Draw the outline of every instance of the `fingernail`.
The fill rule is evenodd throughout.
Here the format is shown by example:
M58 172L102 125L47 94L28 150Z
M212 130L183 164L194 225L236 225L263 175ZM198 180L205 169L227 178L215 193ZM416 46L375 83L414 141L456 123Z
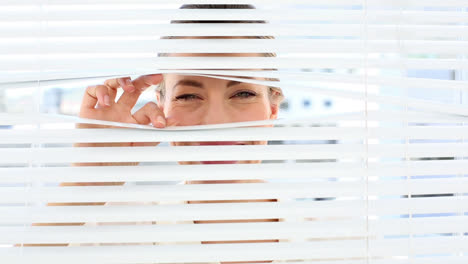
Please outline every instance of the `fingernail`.
M156 119L158 125L162 126L160 127L165 127L166 125L166 121L164 117L160 116L159 115Z
M104 98L104 103L105 105L110 106L110 100L109 95L105 95Z

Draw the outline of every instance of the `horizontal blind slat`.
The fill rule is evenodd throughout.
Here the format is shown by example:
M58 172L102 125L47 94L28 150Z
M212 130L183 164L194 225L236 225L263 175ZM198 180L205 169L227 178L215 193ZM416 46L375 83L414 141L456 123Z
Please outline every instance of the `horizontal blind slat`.
M21 263L28 260L33 261L50 260L61 261L71 258L74 263L99 260L116 261L120 263L157 261L164 262L209 261L229 260L234 261L241 261L269 259L290 259L299 258L303 259L314 258L361 258L365 256L366 240L352 240L350 241L328 241L293 243L266 243L225 245L191 245L161 246L157 247L151 246L108 246L103 248L89 247L64 247L59 249L51 247L4 248L0 249L3 259L11 263ZM407 246L410 239L395 239L391 241L372 241L369 251L371 256L378 256L409 255L410 251L416 254L450 253L462 251L466 251L468 246L461 237L439 237L437 238L425 238L425 243L414 243L410 250ZM214 251L218 253L216 257L208 253ZM18 256L22 256L21 262L18 262ZM181 251L186 254L176 254ZM337 251L337 247L343 249Z
M176 181L199 180L231 180L250 179L279 180L284 179L287 174L289 180L302 181L309 179L318 179L335 178L348 179L361 177L365 174L369 177L383 177L387 176L400 177L411 175L418 176L422 175L427 176L467 174L468 170L468 162L460 160L439 160L435 161L389 162L375 162L369 163L367 168L362 164L349 164L345 162L278 164L229 164L204 166L194 165L162 165L140 166L119 166L53 167L27 168L0 168L0 183L28 183L37 181L48 182L109 182L130 181L134 182L149 181Z
M1 201L5 203L20 203L28 201L53 202L134 202L157 201L212 200L261 199L275 199L335 197L360 197L366 185L365 181L321 182L317 181L312 183L305 182L301 183L290 183L210 184L185 185L120 186L109 186L49 187L3 187L2 191L6 197ZM459 178L398 180L388 181L367 181L368 195L377 197L406 195L410 193L414 195L426 195L464 193L468 188L468 178Z
M314 117L310 117L298 119L285 119L249 122L245 122L224 124L225 126L233 128L240 127L249 127L267 125L276 125L299 126L301 127L322 125L329 126L331 121L339 123L349 121L360 122L361 126L365 126L365 120L371 121L388 122L396 122L400 123L403 120L422 124L427 123L432 124L453 125L451 126L459 125L468 121L468 117L452 114L431 112L427 113L412 111L380 111L370 110L367 112L361 111L327 115L321 115ZM0 113L0 124L4 126L25 125L35 125L66 124L74 126L75 123L102 125L130 128L149 128L154 129L154 127L143 126L126 123L106 122L100 120L86 119L81 119L74 116L65 115L35 114L5 114ZM206 125L204 129L214 129L214 126ZM200 129L200 125L196 128Z
M67 263L77 263L102 261L122 263L149 262L176 262L176 263L193 261L200 262L209 262L225 260L234 261L257 261L272 259L284 260L293 259L328 258L340 258L361 257L365 256L365 241L356 241L338 241L291 243L255 243L233 244L199 245L167 245L155 247L156 246L130 246L82 247L63 247L58 249L52 247L0 248L0 255L2 255L2 259L10 263L25 263L22 261L67 261ZM18 256L22 256L20 262L18 262ZM336 252L336 248L344 249ZM178 254L183 251L185 254Z
M363 182L336 183L330 182L320 182L318 183L271 183L231 184L217 184L177 185L173 186L169 185L161 186L109 186L49 187L36 188L20 187L3 187L2 192L6 197L1 201L4 203L21 203L26 201L55 202L132 202L165 201L205 200L210 201L223 200L254 199L283 199L311 197L359 196L363 188Z
M288 127L262 128L248 128L222 129L208 132L204 130L194 131L136 130L110 129L63 129L31 130L0 130L0 144L51 143L69 143L144 142L195 142L226 141L248 141L261 140L276 141L281 140L285 141L310 140L362 140L366 138L379 139L446 139L459 140L468 134L468 127L460 126L435 127L425 126L423 127L391 128L374 128L346 127L304 127L300 128Z
M194 9L196 10L182 9L178 10L155 8L146 8L142 10L117 10L107 13L97 9L87 10L80 10L75 8L66 13L62 8L57 8L41 9L39 5L34 8L22 9L4 7L0 12L0 21L39 21L43 20L54 21L103 21L116 20L116 11L120 20L138 21L145 20L150 21L179 20L193 20L197 21L204 20L225 20L230 21L253 20L322 21L344 21L361 23L364 16L363 10L314 10L291 8L264 10L248 10L224 9L214 11L212 10ZM436 24L467 23L468 17L463 12L443 11L416 11L398 10L392 11L372 10L368 9L366 19L367 23L394 23L394 21L400 21L406 24ZM290 12L283 12L286 10Z
M283 160L306 159L317 159L362 158L365 154L369 157L463 157L467 155L467 144L447 143L425 143L423 144L408 144L369 145L367 151L365 145L355 144L332 144L310 145L245 145L213 146L189 146L167 147L89 147L73 148L67 147L45 148L6 148L0 149L0 155L4 157L1 163L26 163L30 162L45 163L96 162L151 162L174 161L202 161L257 160Z
M362 156L364 152L364 145L328 145L318 146L296 145L272 145L268 146L256 145L247 145L243 146L190 146L168 147L115 147L73 148L39 148L35 149L7 148L0 149L0 156L4 157L1 162L4 163L24 163L32 161L41 163L88 162L139 162L172 161L215 161L238 160L266 160L270 159L274 160L295 159L311 159L354 158Z
M150 4L167 3L167 0L99 0L95 1L89 0L50 0L46 3L49 5L99 5L111 3L116 4ZM281 0L174 0L170 3L179 4L266 4L264 3L273 4L286 4ZM366 4L372 7L388 6L393 7L397 6L408 7L421 7L421 2L417 0L395 0L389 3L387 0L375 0ZM435 0L424 0L424 6L437 6L448 7L453 6L458 7L467 5L466 0L449 0L442 2ZM315 4L327 5L331 6L338 5L348 6L353 5L360 5L364 2L360 0L315 0ZM37 1L33 0L5 0L5 5L37 5ZM292 0L287 3L294 4L310 4L310 0Z
M0 228L2 235L0 242L6 244L33 243L136 243L163 242L208 241L262 240L281 239L290 239L295 240L316 237L324 238L329 237L343 237L362 236L365 232L365 221L347 221L323 222L308 222L290 223L284 222L262 223L208 224L149 225L131 226L83 226L29 227L25 228L19 227Z
M400 25L396 24L380 25L369 24L365 36L361 24L317 24L313 23L265 24L251 24L247 25L226 23L222 25L210 24L186 24L182 25L174 24L161 25L157 23L132 23L123 21L101 22L97 21L89 22L83 21L78 24L49 21L46 31L38 32L35 22L0 22L0 38L18 38L18 40L27 39L33 37L89 37L148 36L148 32L155 36L331 36L342 37L346 36L363 37L370 39L402 39L414 40L424 38L444 38L457 39L465 34L468 26L458 25Z
M467 197L447 197L404 198L398 199L366 200L294 201L287 201L275 203L268 202L248 203L231 203L228 208L224 203L198 204L130 205L86 206L0 206L1 213L0 224L22 224L43 223L118 222L167 221L216 220L251 219L271 219L275 218L294 219L308 218L330 220L329 218L358 218L368 214L372 217L383 217L390 216L394 218L410 214L423 215L427 217L431 215L437 216L441 214L457 214L464 211L468 211Z
M298 219L308 217L359 217L365 212L364 201L315 202L309 201L296 202L287 201L278 203L268 202L242 203L230 203L228 208L225 203L191 204L134 205L102 206L35 206L1 206L0 211L4 215L0 219L0 223L5 224L60 223L93 222L130 222L153 221L182 221L205 220L266 219L284 218L289 219Z
M392 239L372 241L369 245L369 250L371 255L380 255L389 256L402 255L406 256L414 254L417 255L448 254L457 254L460 252L465 252L468 250L468 246L463 236L441 236L439 237L406 238L402 239ZM407 246L411 242L411 247Z
M131 72L138 71L156 72L160 69L170 69L174 70L183 69L261 69L275 69L326 68L363 68L366 66L360 57L355 59L341 58L317 58L305 60L300 58L256 57L247 57L241 58L237 57L229 58L229 63L226 63L225 58L207 57L159 57L154 53L150 53L128 58L117 55L109 57L98 55L88 58L81 55L64 59L50 57L33 58L29 57L10 57L2 56L0 57L4 63L0 65L0 70L2 75L6 75L10 71L21 71L25 72L32 71L37 71L41 68L45 71L57 70L64 71L75 71L79 72L85 68L87 71L96 70L96 76L105 75L109 71L109 65L115 65L112 69L119 71ZM372 68L398 68L402 66L415 69L468 69L468 62L456 59L379 59L369 58L367 62L367 67ZM103 71L105 74L101 74L99 70ZM4 80L8 80L6 76Z
M219 241L285 239L332 238L343 240L353 237L369 235L373 236L396 235L416 235L446 233L463 233L468 231L467 217L435 217L429 218L400 219L390 220L372 220L367 223L364 219L354 220L337 220L290 223L286 222L264 223L207 224L199 225L184 224L174 225L144 225L88 226L54 226L16 227L0 228L2 235L0 242L6 244L14 244L29 243L33 244L44 243L137 243L164 242L201 241ZM179 235L174 236L175 232Z
M15 55L37 54L46 53L50 55L60 54L64 59L71 55L80 54L101 54L124 53L151 53L155 52L164 53L276 53L280 52L297 53L359 53L363 47L362 40L313 40L303 39L297 40L279 39L159 39L152 37L139 37L126 39L106 37L108 38L69 38L65 39L55 38L42 38L39 46L36 39L4 39L0 45L0 54ZM421 40L367 40L367 52L383 53L396 53L402 50L409 53L435 53L439 55L448 54L464 55L468 53L468 41L449 41L439 40L435 41Z
M102 81L107 78L114 78L122 76L128 76L135 78L141 75L160 73L174 73L183 75L194 76L206 75L210 76L227 75L241 77L275 78L279 79L279 84L294 84L308 82L315 85L330 86L336 83L345 83L349 85L362 85L364 77L360 75L342 74L334 73L330 74L305 72L300 70L292 72L290 71L269 71L267 70L254 72L245 70L200 70L196 71L188 70L166 70L138 71L140 72L118 70L111 72L102 72L101 76L92 75L95 73L83 71L77 72L55 71L51 71L47 73L31 73L23 74L13 73L3 80L0 80L0 89L5 89L34 88L38 81L45 87L61 85L79 84L84 87L86 83L90 84L98 81ZM391 85L400 87L417 88L424 87L430 89L438 89L442 90L453 89L465 90L467 85L465 81L429 79L425 78L411 78L391 77L383 76L379 77L367 76L367 82L371 85ZM69 87L75 89L77 87Z

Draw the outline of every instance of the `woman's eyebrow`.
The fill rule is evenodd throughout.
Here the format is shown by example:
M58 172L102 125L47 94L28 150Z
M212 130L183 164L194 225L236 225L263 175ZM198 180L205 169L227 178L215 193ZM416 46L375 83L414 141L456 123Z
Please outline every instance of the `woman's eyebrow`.
M196 87L199 88L204 88L203 84L200 82L194 80L184 79L183 80L179 80L173 87L173 89L179 85L190 86Z
M227 87L229 87L240 84L242 83L238 81L230 81L227 83Z

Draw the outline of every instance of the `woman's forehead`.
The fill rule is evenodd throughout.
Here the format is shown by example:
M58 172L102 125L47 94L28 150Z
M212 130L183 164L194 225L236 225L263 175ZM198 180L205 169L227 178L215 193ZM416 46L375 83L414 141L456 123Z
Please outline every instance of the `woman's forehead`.
M255 85L248 81L249 80L265 80L265 78L257 77L236 76L232 75L233 76L227 75L221 75L218 77L197 76L181 74L173 73L166 73L168 74L164 74L164 77L165 81L178 81L184 79L191 80L195 80L203 82L233 82L232 78L235 78L237 82L242 83L246 83L250 84ZM239 79L243 79L247 80L245 82L241 81L239 81Z
M228 77L234 77L232 76L224 76L228 78L228 79L212 77L198 76L194 76L178 74L167 74L165 78L166 88L173 89L183 86L187 86L201 88L221 87L230 88L235 87L238 85L242 84L243 87L248 86L254 88L258 88L260 89L267 86L256 84L247 81L242 83L242 81L229 79ZM249 79L254 79L253 77L249 77Z
M204 76L196 76L180 74L172 73L168 73L170 74L164 74L165 80L168 81L176 81L184 79L191 80L195 80L203 82L231 82L233 81L229 79L235 78L238 79L246 79L246 83L250 83L247 81L250 80L254 79L258 80L262 78L250 77L229 76L210 77ZM236 80L237 81L243 83L242 81Z

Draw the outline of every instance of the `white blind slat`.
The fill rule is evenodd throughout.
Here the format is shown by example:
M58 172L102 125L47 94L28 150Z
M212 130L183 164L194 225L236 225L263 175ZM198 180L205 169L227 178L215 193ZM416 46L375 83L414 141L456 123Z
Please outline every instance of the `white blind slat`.
M331 182L291 183L245 184L239 183L235 184L199 185L159 186L102 186L56 187L30 188L26 187L4 187L3 193L8 197L3 198L3 203L19 203L27 201L58 202L135 202L158 201L203 200L267 199L281 199L327 197L335 197L339 196L348 197L358 197L365 187L365 183L361 181L351 181L349 182ZM416 194L435 194L462 193L467 189L468 179L455 179L438 179L387 181L367 182L369 195L373 196L404 195L409 193Z
M161 53L271 53L278 52L301 53L359 53L363 46L362 40L314 40L246 39L235 40L231 39L159 39L152 37L139 37L128 39L114 38L108 37L104 39L95 37L87 39L77 39L73 38L61 39L53 38L41 40L40 47L34 39L19 40L15 39L11 40L4 39L0 45L1 54L19 55L44 53L51 54L61 54L63 59L72 54L91 54L133 53L137 50L139 54L151 53L156 50ZM367 48L369 52L388 53L395 53L400 50L404 50L409 53L467 54L468 41L422 41L372 40L367 42Z
M131 202L164 201L203 200L211 201L215 200L262 199L285 199L309 197L332 197L341 195L346 196L358 196L363 188L363 183L358 182L338 183L321 182L312 184L288 183L277 183L263 184L259 183L243 184L192 185L162 186L123 186L115 187L110 186L100 187L94 186L66 187L46 187L38 189L34 188L28 190L25 195L27 187L4 187L3 193L6 195L2 202L7 203L21 203L26 201L59 202ZM461 187L453 186L455 192Z
M112 226L104 226L90 227L86 226L72 227L31 227L26 229L22 228L6 228L0 229L3 235L0 242L9 244L16 243L52 243L117 243L121 242L132 243L195 241L218 241L289 239L304 239L313 237L362 236L365 231L365 221L345 221L313 223L309 222L297 223L260 223L210 224L197 225L189 224L182 225ZM47 238L42 237L47 233Z
M169 262L169 261L182 262L192 259L199 261L215 261L220 258L236 261L259 260L271 257L278 259L289 259L295 256L307 259L313 257L329 258L333 256L343 258L357 258L365 256L365 240L353 240L349 241L324 241L286 244L282 243L267 243L224 245L197 245L163 246L156 248L152 246L129 246L125 247L109 246L99 250L94 247L65 247L59 250L49 247L39 247L4 249L0 250L5 259L13 263L19 263L17 258L21 253L22 260L37 261L52 259L58 262L72 257L74 263L80 263L77 261L115 261L121 263L154 261ZM435 252L456 252L467 248L459 237L440 238L427 238L429 243L415 244L411 251L420 254L429 254ZM389 248L397 254L408 254L407 244L409 239L395 239L391 241L372 241L376 243L371 249L371 256L388 256L385 249ZM186 254L175 254L179 250L183 250ZM333 253L335 248L342 248L344 249ZM208 253L214 251L218 252L217 256ZM245 254L237 254L241 251Z
M129 135L129 131L120 129L60 129L40 130L33 132L29 130L18 131L8 130L0 131L0 144L7 144L56 143L132 142L190 142L231 141L238 141L273 140L277 141L282 140L361 140L365 138L386 139L433 139L458 140L468 134L468 128L461 126L450 126L446 127L419 127L397 128L368 128L370 129L356 127L350 128L329 128L325 127L307 128L291 128L287 127L265 128L241 128L226 130L211 131L208 135L205 130L193 131L184 131L144 130L134 131ZM35 138L30 137L31 133L35 133Z
M306 159L328 159L351 158L362 158L366 154L370 157L403 157L407 156L414 157L464 157L468 154L466 144L448 143L433 143L431 144L415 144L407 145L403 144L375 145L370 145L367 153L365 145L354 144L314 145L280 145L276 146L250 145L206 146L185 146L157 148L151 147L105 147L83 148L70 148L64 147L24 150L20 148L4 148L0 150L0 155L5 156L1 163L26 163L32 160L43 163L56 162L60 163L73 162L141 162L174 161L197 161L256 160L283 160Z
M96 1L86 0L49 0L48 5L78 5L82 4L89 5L101 5L110 3L119 4L167 4L166 0L100 0ZM250 0L246 1L242 0L174 0L170 3L179 4L253 4L253 5L266 3L273 4L286 4L281 0ZM417 0L397 0L390 2L383 0L375 0L366 4L372 7L392 6L413 7L421 7L421 2ZM423 3L428 6L435 6L448 7L453 6L457 7L467 5L466 0L449 0L442 2L435 0L428 0ZM332 6L337 5L347 6L350 5L362 5L362 0L317 0L313 3ZM33 0L20 0L16 1L12 0L5 0L5 5L35 5L38 3ZM310 4L310 1L306 0L293 0L287 2L291 4Z
M231 203L228 208L224 203L199 204L141 205L97 206L60 206L38 207L8 206L0 207L0 211L5 215L0 219L0 223L6 224L17 223L21 224L42 223L107 222L175 221L212 220L255 219L273 219L277 218L294 219L309 217L358 217L364 213L365 207L363 201L345 201L320 203L304 201L306 202L286 202L276 203L266 202L244 203ZM123 213L132 210L131 214Z
M0 220L2 224L62 223L91 222L133 222L156 221L181 221L204 220L260 219L272 219L276 218L293 219L308 218L317 219L358 218L367 213L371 216L393 217L411 214L428 215L452 214L468 210L467 199L456 197L444 196L446 197L436 197L371 200L367 201L361 200L347 200L317 201L285 202L273 203L269 202L247 203L231 203L228 208L224 203L202 204L146 205L91 206L52 206L46 207L4 206L0 207L3 216ZM132 214L128 213L131 209Z
M98 55L94 55L90 57L86 57L82 55L70 56L64 60L59 57L47 56L33 56L13 57L1 56L4 64L0 65L0 71L7 71L38 71L39 64L44 71L57 70L71 70L80 71L86 65L86 71L95 70L97 75L104 75L98 71L109 65L120 65L115 70L128 72L139 71L156 72L160 69L170 69L174 70L185 69L239 69L306 68L364 68L365 65L363 60L358 58L354 59L318 58L306 60L295 58L263 57L249 57L239 58L241 57L230 58L230 62L227 66L223 58L211 57L157 57L156 53L142 54L124 57L122 55L112 54L110 56ZM372 68L398 68L402 66L415 69L464 69L468 68L468 64L465 60L453 59L378 59L370 58L367 62L367 67ZM105 74L109 70L103 70ZM41 63L37 64L40 58Z
M2 235L0 242L8 244L29 243L137 243L164 242L193 241L251 240L288 239L329 238L342 239L367 235L365 219L359 220L341 220L310 222L289 223L285 222L271 223L260 223L212 224L194 225L190 224L178 225L114 226L83 226L49 227L40 226L25 228L21 227L0 228ZM369 221L369 233L373 236L396 235L406 235L411 234L416 235L427 234L458 233L467 231L466 223L467 217L435 217L431 218L424 218ZM180 232L177 236L173 235Z
M139 23L137 28L134 22L117 21L113 23L93 21L92 22L82 21L78 24L73 22L68 23L49 21L47 25L47 30L39 33L34 22L0 22L0 28L1 38L18 38L18 41L39 36L46 38L95 37L101 37L134 36L147 37L149 32L154 36L281 36L332 36L341 37L345 36L362 37L363 33L361 24L317 24L312 22L307 24L290 23L286 24L243 24L227 23L222 25L210 24L186 24L182 25L177 24ZM415 40L423 38L444 38L457 39L465 33L468 27L461 25L404 25L398 24L374 25L370 24L367 28L366 37L370 39L392 39Z
M98 166L76 167L43 167L39 169L33 168L0 168L0 183L26 183L35 181L52 182L113 182L130 181L134 182L149 181L173 181L196 180L225 180L260 179L268 180L283 179L286 174L291 181L301 181L309 179L316 179L336 178L349 179L361 177L365 175L375 178L389 176L396 177L411 176L428 176L464 174L468 172L468 163L461 160L454 160L448 161L439 160L435 161L423 161L407 163L403 162L377 162L368 164L367 168L362 164L350 164L343 162L302 164L298 163L294 164L229 164L204 166L192 165L181 166L177 165L158 165L131 167L123 166L102 167Z
M178 10L168 9L164 10L159 7L152 10L146 8L139 10L116 10L119 16L119 20L128 20L132 21L145 20L153 21L170 20L193 20L197 21L204 20L226 21L259 20L268 20L317 21L341 21L362 23L362 10L336 10L332 9L324 11L322 10L314 10L288 9L292 12L284 12L284 10L273 9L267 10L256 10L222 9L212 12L212 10L200 9L182 9ZM64 8L42 8L35 6L35 8L23 9L4 7L0 12L1 17L0 21L38 21L42 20L55 21L104 21L115 20L116 12L110 13L106 13L101 10L81 10L76 8L65 12ZM406 24L430 24L439 23L443 24L458 23L467 23L468 17L463 12L435 11L409 11L400 9L393 11L377 11L369 10L366 18L369 23L394 23L394 21L400 21Z
M25 248L14 248L0 249L0 253L7 262L12 263L23 263L23 261L42 261L49 260L58 262L70 259L70 263L79 263L91 261L110 261L119 263L146 262L156 261L165 262L185 262L193 260L199 262L204 262L224 260L237 261L259 261L270 258L287 260L296 257L306 259L313 257L327 257L332 256L345 258L350 257L360 257L364 256L365 241L327 241L322 243L314 242L292 243L291 244L277 243L255 243L233 244L201 245L166 245L155 248L154 246L128 246L124 247L112 246L107 246L102 248L90 247L64 247L59 249L48 247L37 248L33 247ZM336 253L332 251L341 246L344 249ZM18 256L22 256L21 262L18 262ZM176 254L181 251L185 254ZM243 255L238 253L243 251Z

